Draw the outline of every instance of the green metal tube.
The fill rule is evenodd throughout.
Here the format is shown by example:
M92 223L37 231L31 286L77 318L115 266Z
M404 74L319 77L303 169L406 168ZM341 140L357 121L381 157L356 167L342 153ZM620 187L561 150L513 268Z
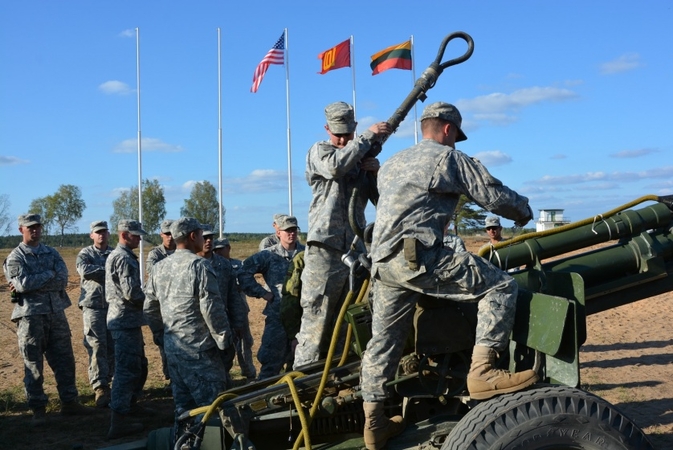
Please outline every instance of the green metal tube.
M673 216L668 206L661 202L641 209L623 211L605 219L598 217L593 223L558 233L524 240L510 246L488 252L483 256L492 263L504 270L523 266L594 245L625 237L635 236L647 230L662 228L671 224Z

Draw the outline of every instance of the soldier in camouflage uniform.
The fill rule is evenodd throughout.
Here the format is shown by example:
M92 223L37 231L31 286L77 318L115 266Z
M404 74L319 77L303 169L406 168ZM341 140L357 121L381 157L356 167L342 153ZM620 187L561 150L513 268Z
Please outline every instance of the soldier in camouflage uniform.
M136 415L144 410L136 404L147 377L147 358L145 357L143 336L141 328L144 323L143 308L145 296L142 290L140 269L137 256L133 252L140 244L141 236L146 234L140 223L134 220L121 219L118 224L118 232L119 242L106 261L105 293L108 304L107 325L113 337L115 349L115 364L114 381L111 392L110 408L112 411L110 428L108 434L109 439L115 438L139 432L143 424L129 420L129 414Z
M297 242L298 223L296 218L292 216L285 216L279 220L278 225L280 242L279 243L251 256L244 261L238 276L239 284L244 293L252 297L262 298L268 302L262 313L266 316L260 348L257 355L257 360L262 364L258 379L263 379L278 375L289 357L289 342L280 319L281 292L289 263L298 252L304 250L304 246ZM257 273L262 274L269 290L264 289L254 278Z
M475 399L486 399L498 394L517 391L537 381L537 375L531 370L514 374L494 368L496 354L506 348L513 325L518 287L511 277L479 257L467 252L457 253L442 245L443 229L452 216L460 195L466 195L485 208L509 218L523 225L533 217L526 198L509 189L491 175L482 164L454 148L455 142L467 139L460 128L462 120L459 111L449 103L438 102L427 106L421 118L423 140L418 144L391 157L379 171L378 184L380 193L372 245L373 310L372 335L363 358L361 381L365 415L365 443L368 449L381 449L389 438L402 431L404 425L400 416L388 420L383 413L383 403L386 397L385 383L393 378L402 354L405 340L410 333L416 301L424 294L453 301L479 302L476 337L467 384L471 397Z
M295 354L295 368L311 363L326 355L336 316L348 292L349 269L341 260L341 256L346 253L355 236L348 220L348 203L353 191L358 185L359 174L363 171L375 174L379 168L379 160L368 154L376 142L390 133L391 129L389 123L381 122L373 125L361 135L355 137L356 125L353 108L344 102L336 102L325 107L326 125L329 140L315 143L308 152L306 159L306 177L314 195L309 209L309 221L305 265L302 275L301 303L303 310L301 327L297 338L298 342ZM356 221L364 225L364 210L368 200L362 189L355 208Z
M108 226L106 221L95 221L90 224L90 234L93 244L82 249L79 253L76 260L76 267L81 279L79 305L83 315L83 343L89 355L88 377L95 394L95 402L97 407L104 407L108 405L110 400L110 384L114 370L114 343L106 321L108 307L105 297L105 263L112 249L108 244L109 234Z
M202 225L194 218L180 218L172 224L171 231L177 245L175 253L157 264L146 286L146 296L145 313L151 329L155 332L163 330L164 346L167 357L177 417L185 411L212 403L226 387L226 372L218 350L224 350L232 345L232 335L223 302L220 297L217 276L212 266L207 260L196 255L203 247Z
M176 245L171 234L170 229L173 220L167 219L160 224L160 235L162 239L162 245L154 247L148 254L146 262L146 273L149 276L154 265L175 252ZM162 372L166 380L170 380L170 376L168 370L165 353L163 347L160 343L163 342L163 338L161 334L157 335L153 335L153 342L158 348L160 353L162 365Z
M285 214L275 214L273 217L273 221L272 225L274 229L274 233L266 237L261 240L258 248L260 252L261 251L267 248L279 243L279 240L277 232L278 230L277 226L279 220L286 216Z
M224 305L232 331L236 335L240 334L244 321L247 316L246 310L241 302L238 293L236 277L231 263L225 258L213 252L215 233L211 225L202 225L204 230L202 232L204 241L201 252L196 253L210 262L217 276L217 280L220 291L220 297ZM220 353L223 360L227 374L227 386L230 387L231 383L229 376L229 372L233 366L233 361L236 355L235 346L232 345Z
M236 280L236 290L243 314L242 315L243 322L241 328L235 331L234 335L234 339L236 350L236 356L243 376L249 381L253 381L257 376L257 371L254 365L252 349L254 341L251 333L248 314L250 310L245 294L241 290L238 284L238 274L242 264L242 260L230 258L231 246L227 238L214 240L213 251L228 260L231 264Z
M7 257L3 264L4 273L15 305L10 319L17 324L18 348L24 360L24 383L28 406L33 412L32 425L39 426L46 422L46 407L48 400L43 388L43 366L45 357L53 371L61 404L61 413L66 415L85 414L90 413L91 409L81 405L78 400L78 392L75 382L75 363L71 341L71 334L64 310L72 304L65 291L68 280L67 268L59 253L54 249L40 242L42 230L41 217L36 214L19 215L18 224L23 240Z

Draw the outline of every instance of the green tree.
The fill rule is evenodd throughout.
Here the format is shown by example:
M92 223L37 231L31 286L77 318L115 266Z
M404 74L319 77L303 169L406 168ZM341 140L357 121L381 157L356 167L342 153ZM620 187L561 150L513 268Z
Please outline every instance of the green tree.
M207 181L197 182L192 188L189 199L184 200L184 205L180 211L181 216L186 217L192 217L197 219L200 223L212 225L219 229L219 211L218 207L219 203L216 189L213 184ZM225 211L223 207L223 226L224 224L224 215Z
M164 190L157 180L144 179L143 182L143 219L142 224L145 231L152 234L157 232L160 224L166 215ZM130 190L122 192L117 199L113 201L113 213L110 219L112 230L116 230L118 222L122 219L132 219L137 220L139 216L138 201L138 186L133 186Z
M453 221L456 233L480 229L484 227L484 222L486 215L486 210L485 210L464 195L461 195L457 206L454 212Z
M54 221L53 212L49 210L48 203L49 205L48 196L46 197L37 198L32 200L29 206L28 213L31 214L39 214L41 217L43 228L43 232L46 236L50 234L51 227Z
M84 201L81 197L81 189L74 185L61 185L55 194L46 197L47 201L47 209L52 217L55 224L60 228L61 244L62 245L64 235L66 230L76 230L76 223L82 216L86 205Z

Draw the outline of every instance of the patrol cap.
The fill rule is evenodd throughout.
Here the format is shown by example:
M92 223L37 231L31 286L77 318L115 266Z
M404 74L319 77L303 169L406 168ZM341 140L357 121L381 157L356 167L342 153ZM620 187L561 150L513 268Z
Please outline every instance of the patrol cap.
M41 220L41 216L38 214L26 214L18 216L18 220L19 226L29 227L34 225L41 224L42 224Z
M215 235L215 233L212 226L211 225L203 224L202 223L203 237Z
M231 245L226 237L221 239L217 239L214 241L214 245L213 248L216 249L225 248L229 246Z
M353 133L356 129L356 125L354 111L352 106L344 102L336 102L328 105L325 109L325 114L328 127L332 134L346 134Z
M500 218L496 216L488 216L485 220L485 226L486 228L491 227L501 227Z
M147 234L142 228L141 223L135 220L123 219L118 222L117 230L121 232L125 231L130 233L136 235L142 236Z
M106 221L95 221L90 224L90 231L93 233L103 230L109 230L108 225Z
M431 118L439 118L449 122L457 127L457 133L456 142L465 141L467 137L461 128L462 122L462 117L459 111L454 105L444 102L436 102L428 105L424 110L421 116L420 121Z
M198 222L195 218L186 217L182 217L174 221L171 226L170 230L172 235L174 239L178 239L185 236L194 231L201 229L203 229L203 225Z
M279 214L275 214L273 217L273 223L277 225L279 221L282 217L286 217L288 215L280 213Z
M160 225L160 230L162 234L170 234L170 228L172 224L174 221L170 219L169 219L162 221Z
M279 230L283 230L283 231L287 230L291 228L298 228L298 223L296 217L292 216L283 216L285 217L281 218L277 224Z

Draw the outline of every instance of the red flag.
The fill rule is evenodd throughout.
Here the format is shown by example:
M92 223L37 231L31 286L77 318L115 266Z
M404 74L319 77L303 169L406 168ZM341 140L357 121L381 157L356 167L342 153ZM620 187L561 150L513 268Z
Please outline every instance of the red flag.
M351 66L350 59L350 39L347 39L336 46L319 54L318 57L322 62L321 72L317 72L320 74L326 74L328 71Z
M256 68L253 77L253 83L251 89L251 93L256 93L270 64L283 65L284 63L285 44L284 40L285 34L284 32L279 39L263 58Z

